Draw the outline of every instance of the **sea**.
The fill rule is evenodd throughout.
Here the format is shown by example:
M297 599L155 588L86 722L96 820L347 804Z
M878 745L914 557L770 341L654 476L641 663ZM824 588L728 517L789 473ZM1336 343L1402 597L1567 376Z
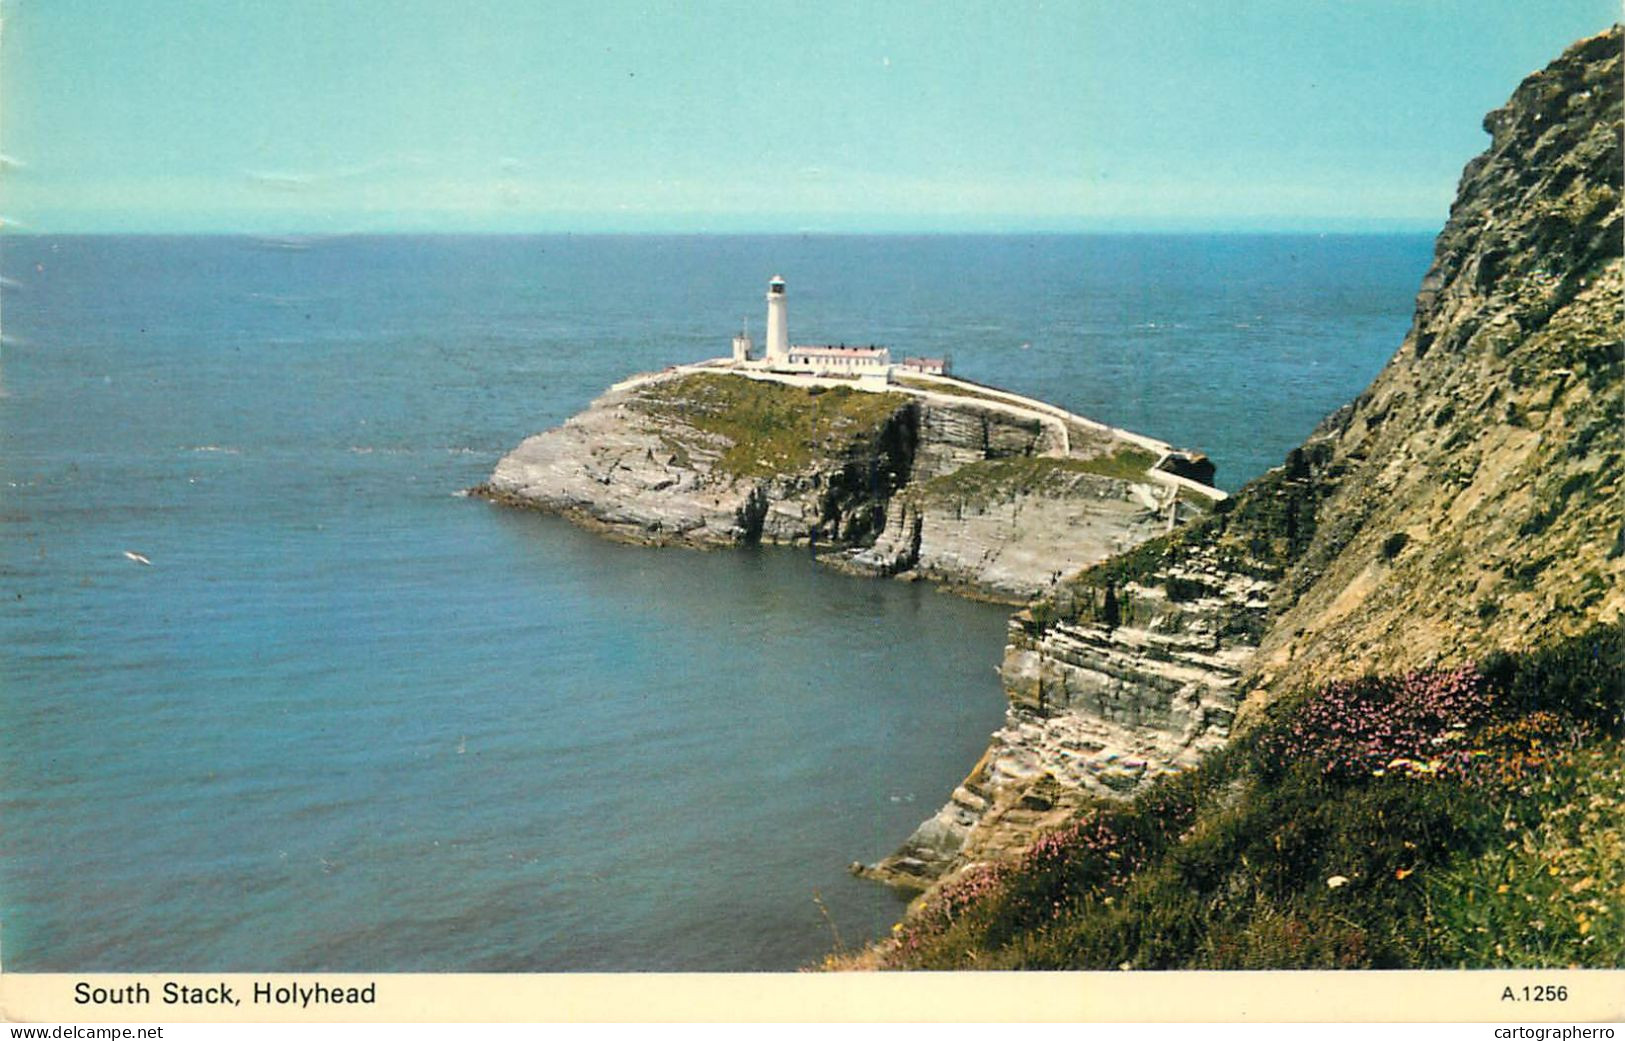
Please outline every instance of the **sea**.
M742 324L760 341L767 279L784 275L795 342L881 343L899 354L949 356L955 372L1209 454L1232 491L1278 462L1326 414L1359 393L1402 341L1432 245L1424 235L51 237L6 234L0 241L0 967L15 971L790 971L887 933L908 897L847 872L889 852L946 800L1004 717L997 673L1008 610L909 584L835 574L804 549L682 550L616 545L556 519L461 497L525 436L560 423L625 375L723 355Z

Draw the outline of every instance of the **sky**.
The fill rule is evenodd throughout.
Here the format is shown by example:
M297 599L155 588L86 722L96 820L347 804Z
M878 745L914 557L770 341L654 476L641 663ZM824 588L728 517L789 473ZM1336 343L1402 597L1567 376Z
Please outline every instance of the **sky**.
M1619 14L1616 0L876 0L862 1L663 0L140 0L0 0L0 221L31 232L864 232L1142 230L1435 231L1444 219L1463 164L1488 144L1481 117L1573 40L1604 30Z

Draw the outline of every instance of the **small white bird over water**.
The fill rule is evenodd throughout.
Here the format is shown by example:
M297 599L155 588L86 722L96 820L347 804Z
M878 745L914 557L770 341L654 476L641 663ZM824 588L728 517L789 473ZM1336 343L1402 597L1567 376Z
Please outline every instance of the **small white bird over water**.
M123 555L130 560L136 563L147 566L152 566L152 562L145 555L132 551L126 550Z

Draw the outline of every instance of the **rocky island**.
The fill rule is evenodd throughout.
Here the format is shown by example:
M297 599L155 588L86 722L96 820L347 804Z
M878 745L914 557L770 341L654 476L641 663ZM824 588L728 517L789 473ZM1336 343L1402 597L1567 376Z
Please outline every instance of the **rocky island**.
M850 374L825 360L785 364L745 357L687 365L622 381L562 426L525 440L474 493L494 501L556 513L613 537L646 543L708 546L816 544L824 561L858 573L930 579L972 595L1022 604L1072 572L1126 550L1208 511L1226 495L1210 485L1214 469L1205 457L1138 434L1118 430L1033 399L904 364L881 374Z

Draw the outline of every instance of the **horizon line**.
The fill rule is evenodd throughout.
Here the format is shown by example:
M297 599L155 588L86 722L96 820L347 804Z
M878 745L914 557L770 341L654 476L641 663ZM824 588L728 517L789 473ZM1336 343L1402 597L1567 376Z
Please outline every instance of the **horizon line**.
M785 230L639 229L470 230L444 229L286 230L218 229L194 230L137 229L55 230L0 226L0 238L91 238L95 237L206 238L250 238L268 240L328 240L350 238L429 237L497 238L583 237L618 238L654 237L721 238L766 237L789 238L820 237L1026 237L1187 235L1317 237L1330 236L1437 235L1441 226L1398 221L1391 225L1361 227L1339 226L1238 227L1160 226L1079 228L843 229L812 228Z

